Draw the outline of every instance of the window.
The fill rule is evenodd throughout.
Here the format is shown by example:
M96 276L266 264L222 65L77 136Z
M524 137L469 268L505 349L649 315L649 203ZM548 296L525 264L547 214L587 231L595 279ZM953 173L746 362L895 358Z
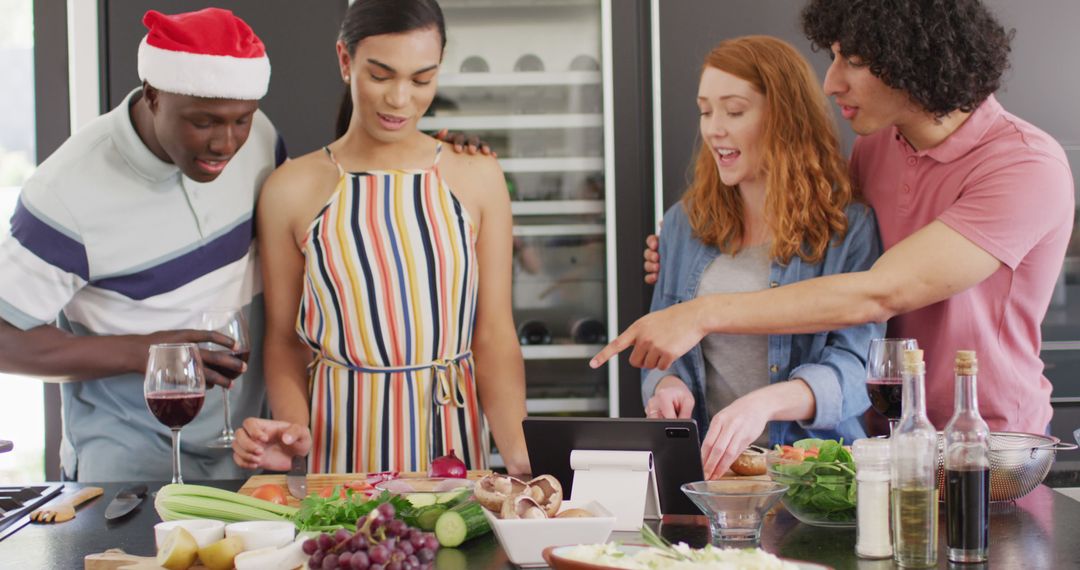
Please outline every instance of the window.
M5 89L0 89L0 157L0 235L5 235L21 188L34 169L36 161L35 150L34 60L33 53L33 0L0 0L0 53L0 77L4 78ZM12 452L0 454L0 485L44 480L44 413L42 384L38 380L0 373L0 439L13 441L16 447Z

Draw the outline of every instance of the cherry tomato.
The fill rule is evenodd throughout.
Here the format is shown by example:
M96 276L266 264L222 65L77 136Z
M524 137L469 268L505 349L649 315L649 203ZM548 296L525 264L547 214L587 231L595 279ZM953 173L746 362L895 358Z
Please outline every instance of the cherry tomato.
M253 497L271 502L276 504L283 505L287 505L287 495L284 489L278 485L272 484L265 484L255 489L252 495Z

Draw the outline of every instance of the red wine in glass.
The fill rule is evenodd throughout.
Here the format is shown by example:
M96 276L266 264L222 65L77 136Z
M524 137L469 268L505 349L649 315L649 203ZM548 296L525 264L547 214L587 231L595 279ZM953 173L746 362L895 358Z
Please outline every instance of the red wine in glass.
M872 378L867 380L867 391L873 408L884 417L891 420L899 420L902 415L902 380L898 378Z
M169 427L172 438L172 483L181 484L180 429L193 420L203 406L205 390L205 381L201 357L197 345L188 343L176 344L155 344L150 346L144 385L144 396L149 410L160 422Z
M151 413L163 424L170 428L179 428L191 422L202 408L204 401L204 393L159 391L146 394L146 400Z
M205 363L206 367L217 372L229 380L235 380L240 375L240 371L214 365L209 363ZM250 353L250 349L245 349L238 351L229 351L230 355L241 360L246 363L249 361Z

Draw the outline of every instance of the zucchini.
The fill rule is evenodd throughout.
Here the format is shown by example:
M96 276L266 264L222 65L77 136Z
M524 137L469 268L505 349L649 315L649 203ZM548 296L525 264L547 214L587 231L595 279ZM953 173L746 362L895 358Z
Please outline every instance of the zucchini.
M491 528L484 513L484 509L477 501L467 501L457 505L440 515L435 524L434 533L441 546L453 548L467 541L490 532Z
M432 493L412 493L404 495L404 498L410 502L414 508L424 507L435 504L437 500L436 494Z

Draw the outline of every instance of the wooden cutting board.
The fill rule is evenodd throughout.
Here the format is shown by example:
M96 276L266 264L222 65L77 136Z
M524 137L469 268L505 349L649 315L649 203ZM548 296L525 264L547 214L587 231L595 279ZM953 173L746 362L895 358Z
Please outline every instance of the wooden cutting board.
M331 488L351 482L364 480L367 475L363 473L347 473L343 474L308 474L307 479L308 493L317 493L327 488ZM273 484L281 486L287 492L286 475L256 475L249 478L238 491L242 495L252 495L259 486L267 484ZM491 470L473 470L467 472L467 479L477 480L491 473ZM428 474L419 472L404 472L399 475L400 478L426 478ZM288 504L292 506L299 506L300 500L288 495Z

